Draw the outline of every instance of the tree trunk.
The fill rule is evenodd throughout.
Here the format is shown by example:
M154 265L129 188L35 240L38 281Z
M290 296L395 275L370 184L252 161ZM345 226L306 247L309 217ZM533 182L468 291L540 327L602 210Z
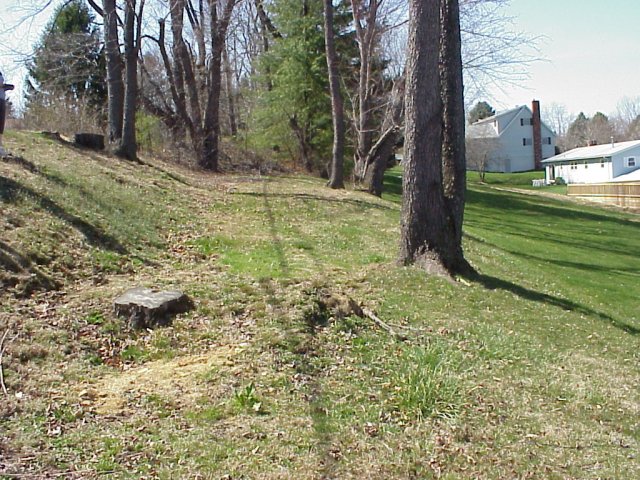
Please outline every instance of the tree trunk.
M119 145L116 151L116 155L132 160L137 159L137 147L135 126L138 88L137 81L137 52L135 0L127 0L125 4L124 40L125 58L125 93L122 137ZM142 20L138 18L138 23Z
M395 153L395 146L399 143L402 138L403 132L400 126L404 115L405 73L403 76L395 81L391 94L391 100L386 112L382 127L382 134L375 144L371 148L367 155L365 162L364 183L369 193L378 196L382 195L383 187L384 173L388 167L390 158Z
M397 125L386 130L367 155L365 175L364 180L368 192L378 197L382 196L384 175L390 160L394 153L396 145L401 135L401 130Z
M313 161L311 153L312 150L306 129L302 128L294 115L289 120L290 126L299 144L299 151L302 164L306 171L310 173L313 172Z
M452 272L456 249L454 244L455 240L447 212L442 183L442 101L440 93L439 68L439 51L434 46L440 43L440 0L409 0L410 17L407 56L406 99L406 121L405 166L403 180L403 203L402 208L400 261L405 264L418 264L433 273L447 274Z
M455 269L461 272L472 268L464 259L462 248L462 228L464 213L466 181L465 126L463 89L463 80L461 50L461 39L459 17L459 0L441 0L441 13L440 76L443 105L443 134L442 147L443 181L444 193L452 221L457 251L455 257L458 264Z
M238 133L237 128L237 123L235 103L235 97L233 89L233 83L231 67L226 47L223 51L223 56L225 75L225 84L227 96L229 124L231 135L235 137Z
M207 105L204 126L204 132L203 155L198 160L199 166L210 171L219 171L219 148L220 126L220 103L221 75L222 49L225 45L214 45L209 61L208 84L209 88Z
M358 112L355 121L357 133L357 143L356 147L354 175L357 181L362 181L366 175L367 157L373 145L374 129L372 102L371 58L374 54L374 47L378 26L378 11L380 0L371 0L366 4L361 0L351 0L352 10L359 52L358 108Z
M105 54L108 94L108 138L110 142L118 142L122 137L123 124L124 102L123 66L120 54L118 35L118 22L116 8L116 0L103 0L104 24Z
M370 97L369 96L369 77L368 73L369 67L369 58L366 52L361 51L360 56L360 67L358 91L358 98L357 139L355 166L356 180L361 181L364 176L366 165L366 157L371 147L373 139L372 130Z
M343 99L340 89L340 84L338 75L337 58L334 41L333 22L333 5L332 0L324 0L324 7L325 19L324 23L326 52L331 98L332 109L333 139L332 158L330 175L328 186L335 189L339 189L344 188L344 169L343 165L345 134Z

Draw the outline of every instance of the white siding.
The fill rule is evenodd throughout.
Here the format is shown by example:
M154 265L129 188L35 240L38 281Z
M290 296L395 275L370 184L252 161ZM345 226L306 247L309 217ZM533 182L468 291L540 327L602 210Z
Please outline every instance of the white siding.
M609 181L612 177L612 165L610 160L608 158L603 162L596 160L592 160L566 163L559 165L555 165L555 178L562 177L566 183L599 183Z
M530 170L534 169L533 138L533 128L530 124L521 125L521 120L526 120L527 124L532 117L531 112L526 108L521 108L517 113L510 123L500 134L500 138L502 146L502 157L508 160L505 171L508 172L514 172ZM522 145L524 139L528 145Z

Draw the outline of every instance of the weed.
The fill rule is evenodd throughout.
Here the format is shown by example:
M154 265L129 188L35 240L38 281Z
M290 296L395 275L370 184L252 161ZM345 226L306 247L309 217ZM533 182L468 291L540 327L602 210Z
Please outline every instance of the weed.
M139 363L145 360L149 357L149 353L141 347L132 344L127 346L123 348L120 354L121 359L126 362L130 362Z
M233 402L236 408L241 411L257 413L263 413L263 405L258 396L255 387L255 385L252 381L251 383L234 392Z
M459 366L445 348L429 345L425 347L416 347L404 350L394 363L394 368L390 373L391 383L389 391L391 402L398 410L403 419L423 419L431 416L445 418L454 416L458 411L462 402L458 381L454 376Z
M89 314L86 318L86 320L87 324L92 325L102 325L105 321L105 319L102 313L98 311L94 311Z

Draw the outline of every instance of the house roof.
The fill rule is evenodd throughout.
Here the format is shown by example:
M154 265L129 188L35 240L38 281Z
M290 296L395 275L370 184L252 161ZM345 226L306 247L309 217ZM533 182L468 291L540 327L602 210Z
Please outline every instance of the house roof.
M618 176L610 180L613 182L640 182L640 168L639 167L638 169L626 174Z
M492 122L486 122L480 121L468 126L466 130L466 136L470 138L476 138L480 139L485 138L495 138L499 137L497 129Z
M542 163L553 163L567 161L571 161L609 157L613 155L621 153L629 149L640 146L640 140L633 140L635 141L617 142L619 143L597 145L593 146L576 148L542 161Z
M502 129L502 131L506 131L517 118L519 113L523 110L526 110L531 116L533 114L530 108L526 105L521 105L514 108L498 112L494 115L477 121L467 127L466 131L466 135L471 138L484 138L499 137L500 135L496 126L494 126L494 122L501 117L506 117L506 123ZM541 123L544 126L555 136L555 132L547 125L542 120Z

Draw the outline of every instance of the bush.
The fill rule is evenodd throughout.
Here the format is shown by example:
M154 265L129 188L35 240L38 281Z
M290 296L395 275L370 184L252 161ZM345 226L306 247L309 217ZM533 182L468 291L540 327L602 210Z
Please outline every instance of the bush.
M558 185L566 185L566 181L561 177L556 177L555 180L555 184Z

